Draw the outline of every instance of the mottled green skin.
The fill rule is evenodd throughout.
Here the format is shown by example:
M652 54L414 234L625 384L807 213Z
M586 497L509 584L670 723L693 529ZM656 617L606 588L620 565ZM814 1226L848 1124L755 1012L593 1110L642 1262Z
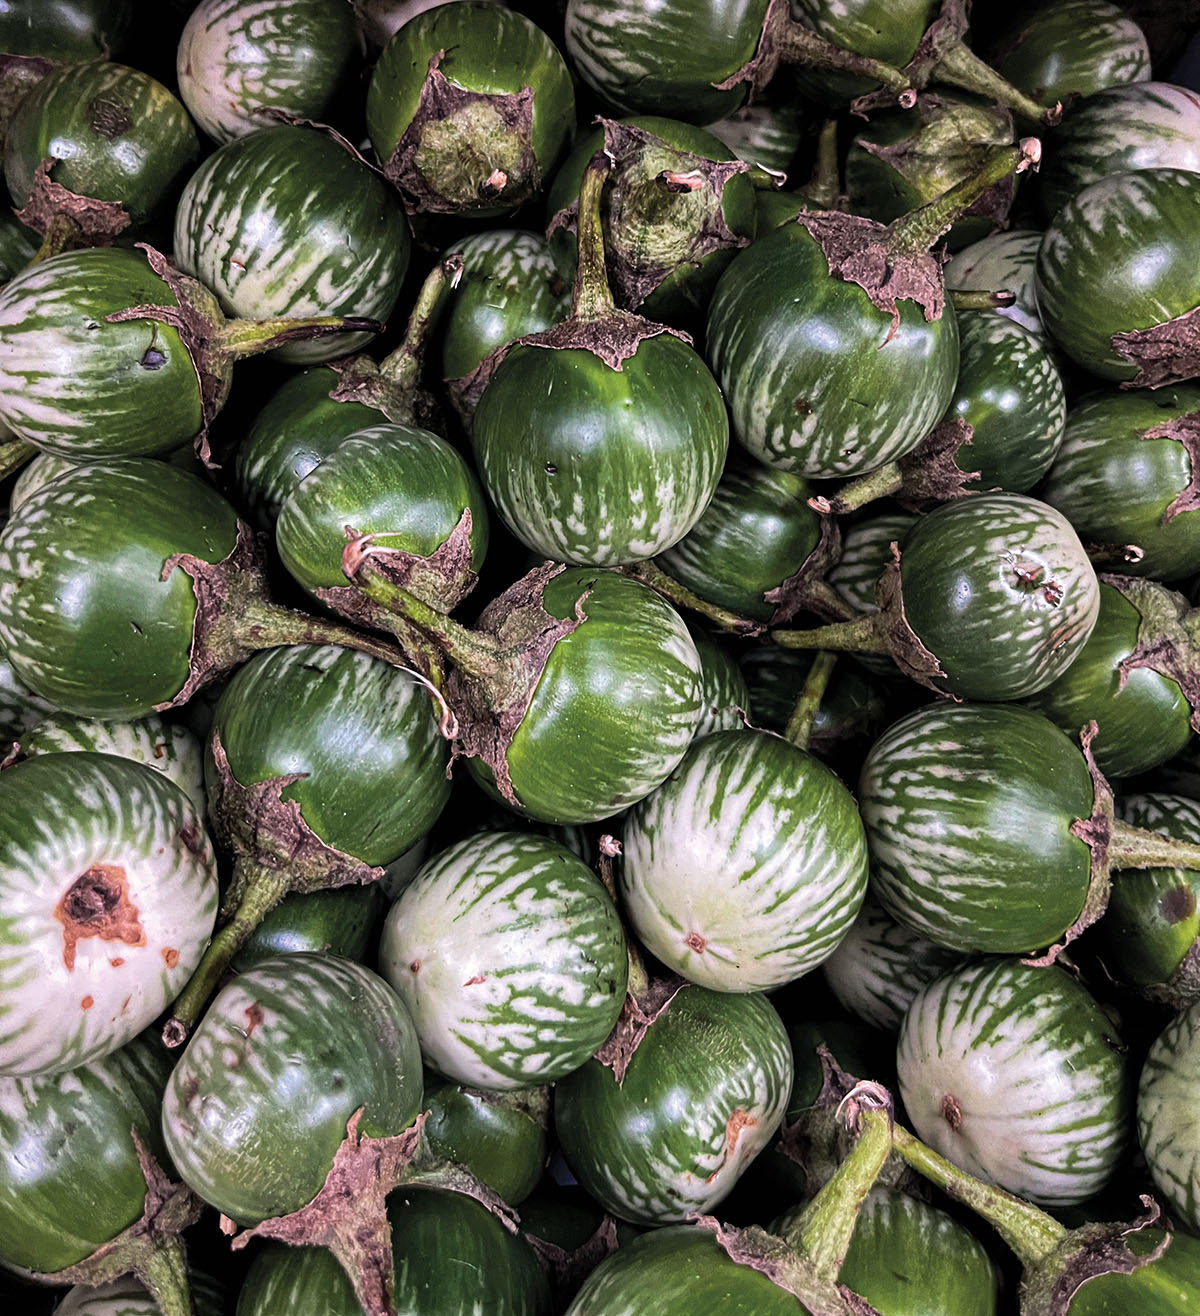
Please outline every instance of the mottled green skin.
M645 560L673 545L694 526L717 487L729 445L729 426L720 389L702 359L688 344L669 332L644 338L617 370L587 348L521 345L509 352L487 385L474 416L472 438L480 479L503 521L520 541L544 557L581 566L612 566Z
M553 1309L548 1284L531 1248L479 1203L462 1194L432 1189L411 1189L394 1191L387 1200L395 1267L396 1316L549 1316ZM312 1247L294 1248L270 1242L254 1259L238 1300L235 1316L358 1316L362 1310L345 1273L327 1250Z
M451 248L463 256L463 271L457 284L447 298L440 321L440 360L443 379L456 381L469 374L491 351L525 334L540 332L568 317L571 279L560 275L544 237L524 230L498 229L471 235Z
M891 916L935 943L954 949L1002 954L1031 951L1054 943L1079 915L1089 886L1089 848L1069 830L1073 822L1092 813L1092 783L1082 754L1066 735L1040 714L1016 706L966 704L925 706L888 728L869 751L859 781L858 796L871 854L871 888Z
M0 50L22 56L40 56L51 59L80 60L92 59L119 50L129 36L134 17L132 0L10 0L0 15Z
M196 130L183 105L159 82L138 70L104 60L60 67L38 83L22 100L7 128L4 140L4 172L7 186L18 207L27 202L36 169L47 156L56 159L50 178L75 194L121 205L134 225L141 224L159 209L199 156L200 146Z
M754 236L756 227L756 190L747 173L732 174L721 187L719 214L729 232L724 242L698 257L692 247L701 228L714 225L714 199L711 189L671 192L658 181L665 170L680 172L695 166L680 153L715 162L729 162L737 157L710 131L662 116L644 115L621 120L627 126L644 130L656 139L610 172L600 206L609 271L621 260L638 273L653 271L660 281L639 300L620 303L646 316L678 326L703 316L716 282L739 248ZM605 132L601 127L581 136L547 188L546 212L550 219L576 202L588 162L605 145ZM574 276L578 249L573 228L560 224L550 235L549 243L559 270L569 282Z
M1051 719L1068 735L1075 735L1092 720L1099 727L1091 748L1101 772L1109 778L1130 777L1166 762L1183 749L1191 739L1190 705L1176 681L1147 667L1132 667L1123 675L1119 667L1136 649L1140 615L1134 606L1113 586L1100 582L1100 610L1094 630L1071 666L1048 686L1026 698L1026 702Z
M852 211L886 224L929 202L979 170L990 150L1013 142L1012 115L1004 108L940 94L919 97L915 110L901 109L873 114L869 124L858 128L846 156L845 184ZM981 204L956 220L944 238L949 250L957 250L994 232L1000 217ZM1005 182L998 187L1010 189L1005 195L1011 200L1016 184ZM989 191L985 201L994 206L999 196Z
M1200 234L1200 174L1181 169L1155 168L1109 176L1081 190L1059 210L1046 230L1038 255L1035 280L1037 304L1047 331L1074 361L1102 379L1124 381L1134 378L1138 369L1114 350L1112 335L1156 328L1200 306L1200 269L1194 257Z
M1197 908L1200 881L1194 873L1174 868L1155 868L1114 872L1108 907L1091 936L1108 972L1118 981L1140 988L1158 989L1167 983L1191 950L1200 931L1200 915ZM1200 841L1200 804L1184 796L1157 793L1121 796L1118 801L1118 816L1127 823L1193 843ZM1179 994L1171 993L1170 1001L1177 1009L1197 995L1194 988L1185 983Z
M0 418L23 439L53 454L81 461L168 452L197 435L202 423L199 385L190 355L174 327L146 318L111 324L105 317L141 305L175 305L176 298L138 252L115 248L95 248L57 255L21 271L0 292Z
M186 680L196 605L191 579L180 569L161 579L167 557L181 551L215 564L233 551L237 520L230 504L196 477L151 459L130 459L79 467L40 489L0 533L0 640L14 669L30 688L65 711L87 716L127 719L145 715L176 697Z
M464 459L448 442L429 431L408 426L381 424L364 428L347 437L287 493L278 512L275 542L285 567L307 591L348 587L341 565L346 525L363 534L376 534L380 545L424 557L433 554L452 534L466 509L471 513L470 541L472 569L480 569L488 544L488 510L477 480Z
M954 460L962 470L979 472L978 479L968 483L968 489L997 489L1017 493L1028 492L1048 470L1059 448L1067 415L1062 379L1042 339L1020 324L988 312L962 312L958 317L960 340L960 364L954 395L945 417L959 417L973 427L971 443L959 449Z
M804 478L735 456L728 464L710 502L688 534L657 558L661 568L701 597L742 616L767 622L778 605L763 597L798 571L818 543L820 528L819 515L807 504L811 490Z
M634 1223L661 1225L681 1221L693 1212L707 1213L729 1193L745 1167L770 1139L782 1120L792 1080L791 1049L783 1023L766 996L716 992L687 983L655 1017L639 1041L619 1086L611 1069L594 1058L555 1085L555 1128L563 1155L581 1185L611 1214Z
M998 53L992 61L1000 74L1037 101L1047 104L1089 94L1114 85L1139 81L1149 76L1151 63L1146 39L1135 22L1110 0L1062 0L1054 5L1024 13L998 41Z
M747 684L734 656L715 636L693 624L689 629L701 663L701 689L702 711L695 733L696 738L718 730L737 729L745 726L750 704Z
M262 128L264 109L277 109L298 118L338 123L338 97L352 90L362 65L363 43L355 13L346 5L320 0L203 0L195 6L180 36L175 62L181 97L201 128L220 144Z
M585 589L589 591L581 606L587 620L554 646L507 752L507 765L520 812L541 821L563 823L594 821L612 816L659 785L683 757L701 712L700 662L684 622L669 604L637 581L611 573L569 569L554 577L545 590L543 605L553 617L570 618ZM494 791L491 771L474 757L467 760L473 776Z
M1200 1157L1197 1153L1197 1112L1193 1097L1200 1066L1200 1005L1194 1004L1174 1015L1150 1047L1137 1083L1137 1125L1139 1141L1153 1180L1173 1218L1191 1234L1200 1229Z
M826 258L806 229L799 222L774 230L737 255L719 281L709 308L706 353L729 404L734 436L764 463L815 478L845 477L862 473L908 452L929 432L952 398L959 354L957 324L949 306L931 323L913 301L898 302L899 323L890 338L890 316L874 306L861 288L830 275Z
M513 1092L550 1083L572 1072L600 1047L617 1020L625 994L628 954L623 929L611 897L590 868L565 846L549 838L525 832L489 831L473 835L439 852L422 867L389 911L380 943L380 970L404 1000L414 1021L426 1065L455 1081L497 1092Z
M375 408L356 401L337 401L329 396L339 381L335 371L320 366L291 375L267 400L236 449L233 462L233 479L240 501L259 530L273 531L281 506L295 487L349 435L371 426L386 423L386 416Z
M575 121L575 95L568 67L552 40L525 16L498 5L462 2L425 11L403 25L386 45L375 66L367 92L365 113L368 135L380 161L387 162L415 118L431 58L444 51L438 70L454 86L473 93L516 95L528 86L532 91L532 116L529 140L534 159L531 176L520 176L517 135L510 128L497 133L500 124L487 124L483 135L460 116L424 125L415 164L418 171L433 181L445 168L451 155L460 158L464 185L462 196L441 193L446 209L464 210L482 216L504 212L504 191L500 192L500 204L482 204L475 190L487 177L505 137L514 157L504 161L509 178L505 190L519 195L522 188L537 193L542 176L553 167L566 144Z
M424 1130L433 1151L469 1168L484 1183L510 1205L518 1205L534 1190L543 1172L548 1143L546 1124L537 1119L524 1092L508 1098L459 1085L431 1074L426 1076L424 1104L429 1113ZM546 1094L543 1088L527 1095Z
M804 1310L792 1294L778 1287L760 1270L738 1264L720 1247L714 1234L696 1225L679 1225L650 1232L620 1247L590 1273L564 1316L672 1316L685 1311L691 1316L795 1316Z
M1068 517L1086 543L1113 548L1136 545L1144 554L1137 560L1122 560L1119 572L1164 581L1178 580L1200 570L1200 510L1183 510L1164 520L1171 503L1187 490L1193 475L1191 459L1183 443L1169 438L1145 438L1146 432L1200 410L1200 385L1188 383L1147 390L1094 392L1079 401L1069 410L1061 446L1038 494Z
M409 672L346 648L306 645L276 648L256 654L235 673L223 691L213 717L213 736L219 736L235 779L246 786L296 772L303 775L282 790L282 800L295 800L308 827L329 846L376 866L393 861L431 828L449 796L448 743L439 733L429 692ZM216 782L209 762L210 798Z
M300 952L326 952L373 967L379 934L387 907L387 899L377 882L288 895L265 916L249 935L233 959L232 966L238 973L248 969L270 955Z
M276 124L231 141L207 158L185 184L174 218L175 262L214 291L227 314L247 318L343 315L387 321L394 310L409 262L411 247L408 224L398 197L385 181L335 138L314 128ZM370 333L350 331L274 348L276 359L301 364L324 361L350 352L370 342Z
M1045 214L1050 217L1078 191L1108 175L1149 168L1166 167L1200 171L1200 108L1194 91L1165 82L1148 81L1107 87L1071 106L1062 123L1049 137L1047 157L1039 169L1037 184L1039 200Z
M884 1316L996 1316L1000 1293L999 1272L981 1243L962 1225L943 1210L902 1193L876 1189L869 1195L860 1210L838 1280L872 1304Z
M146 1188L130 1133L133 1126L155 1155L162 1156L163 1146L158 1127L160 1105L171 1062L156 1041L144 1035L116 1052L66 1073L32 1078L0 1077L0 1262L40 1272L54 1272L81 1260L141 1216Z
M1169 1244L1162 1256L1130 1274L1107 1274L1092 1279L1073 1296L1069 1310L1071 1316L1126 1316L1134 1311L1140 1316L1190 1316L1200 1307L1200 1241L1179 1230L1171 1234ZM1158 1229L1146 1229L1126 1237L1127 1245L1136 1256L1146 1256L1163 1244L1164 1232Z
M748 81L724 89L719 86L749 63L756 53L767 13L768 0L717 0L698 9L690 0L670 0L665 4L647 4L642 0L625 0L617 5L604 0L568 0L565 16L565 44L574 72L604 102L621 114L660 114L695 123L709 123L737 110L748 98Z
M292 954L270 958L232 980L212 1002L171 1075L163 1105L163 1139L182 1178L205 1200L244 1226L300 1208L319 1191L355 1110L364 1108L358 1132L377 1138L401 1133L421 1109L422 1077L415 1030L401 1001L383 980L355 963L326 955Z
M838 4L823 0L796 0L795 11L800 20L827 40L856 53L872 57L901 68L912 58L922 35L937 14L937 0L839 0ZM795 72L799 83L809 97L823 103L840 104L879 85L870 79L839 73L801 67Z
M1070 972L1058 965L1033 965L1011 957L971 958L925 986L912 1001L902 1023L896 1051L899 1095L916 1136L963 1170L1051 1210L1081 1205L1103 1190L1124 1163L1133 1128L1128 1048L1106 1010Z
M1067 669L1091 633L1099 608L1098 580L1080 541L1064 515L1028 495L983 493L943 504L917 520L900 545L900 576L906 622L943 669L933 680L934 686L960 698L992 701L1021 698L1045 686Z

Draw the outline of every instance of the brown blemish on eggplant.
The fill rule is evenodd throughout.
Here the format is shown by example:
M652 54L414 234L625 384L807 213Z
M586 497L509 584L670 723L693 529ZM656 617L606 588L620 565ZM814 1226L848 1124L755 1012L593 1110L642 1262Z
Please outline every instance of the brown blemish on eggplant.
M244 1012L247 1022L244 1033L247 1038L265 1021L265 1012L259 1003L255 1002L246 1008Z
M174 969L178 963L179 957L179 953L177 949L172 947L165 947L161 952L163 960L168 969Z
M958 1132L961 1128L963 1120L962 1108L957 1098L950 1094L946 1094L943 1098L940 1107L940 1114L954 1132Z
M706 939L698 933L692 932L684 940L684 945L697 953L703 953L707 945Z
M735 1153L738 1141L745 1129L752 1126L757 1122L754 1117L741 1108L737 1108L731 1113L726 1122L725 1135L725 1142L721 1165L706 1177L705 1182L711 1182Z
M86 995L81 999L80 1004L82 1010L90 1010L94 1004L94 998L90 995Z
M125 870L115 865L95 864L78 877L63 895L54 911L54 916L63 926L63 961L68 973L74 970L76 945L80 941L93 936L108 941L120 941L129 946L145 946L145 935L140 923L137 907L130 901Z
M1166 893L1162 898L1159 906L1160 912L1165 921L1171 924L1183 922L1194 914L1196 909L1195 895L1189 887L1181 885Z

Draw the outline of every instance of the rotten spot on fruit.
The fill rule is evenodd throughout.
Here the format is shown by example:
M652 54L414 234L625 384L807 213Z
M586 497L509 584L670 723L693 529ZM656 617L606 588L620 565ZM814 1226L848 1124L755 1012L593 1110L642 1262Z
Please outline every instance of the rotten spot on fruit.
M63 961L68 972L73 972L77 942L92 937L107 941L120 941L129 946L145 946L145 935L139 920L138 911L129 898L126 875L123 869L115 865L94 864L78 877L64 893L54 911L54 916L63 926Z
M698 933L694 932L688 935L684 940L684 944L690 949L698 953L702 953L706 948L707 943L705 938Z
M121 966L125 963L124 957L118 957L114 958L111 958L109 962L111 967L117 968Z
M414 974L419 973L421 966L420 960L413 960L409 966L409 971Z
M1191 889L1185 885L1179 885L1162 896L1159 906L1160 912L1165 921L1171 924L1177 924L1193 916L1196 909L1195 895Z
M465 987L482 984L486 981L485 975L477 974L464 982L463 985Z
M127 106L117 101L103 96L96 96L89 104L87 114L91 128L99 136L110 141L128 132L134 122Z
M735 1153L738 1141L744 1129L753 1125L757 1122L749 1113L740 1108L736 1108L727 1119L725 1130L725 1140L722 1161L722 1165ZM705 1182L711 1182L721 1170L720 1165L706 1177Z
M947 1094L943 1097L940 1107L940 1114L954 1132L958 1132L962 1125L963 1117L961 1105L953 1095Z
M246 1008L244 1012L247 1022L243 1035L248 1038L265 1019L265 1012L259 1003L255 1002Z
M161 952L162 958L167 968L172 969L176 967L179 959L179 953L177 949L172 947L164 947Z
M794 403L794 409L797 414L802 415L810 414L811 408L807 399L803 398L797 398Z
M80 1004L82 1010L89 1010L94 1004L94 998L90 995L86 995L81 999Z

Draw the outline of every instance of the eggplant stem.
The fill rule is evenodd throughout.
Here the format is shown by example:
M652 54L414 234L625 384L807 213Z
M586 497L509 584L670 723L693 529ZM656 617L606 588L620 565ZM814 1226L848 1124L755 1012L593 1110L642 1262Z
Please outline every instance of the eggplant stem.
M606 153L602 149L593 155L583 173L579 194L576 224L577 240L577 261L572 300L572 320L591 322L604 319L614 312L615 304L608 281L601 209L603 190L611 164Z
M784 732L785 738L801 749L808 750L814 725L837 660L837 654L829 651L818 651L815 655Z
M1184 841L1119 821L1113 821L1109 835L1107 855L1110 870L1161 868L1173 868L1194 871L1200 870L1200 844Z
M814 649L883 654L891 652L877 612L869 612L853 619L807 630L775 630L770 637L781 647L792 649Z
M662 570L653 558L616 569L623 574L637 580L651 588L678 608L686 608L710 620L721 630L733 634L751 636L760 634L766 629L762 623L742 616L708 601Z

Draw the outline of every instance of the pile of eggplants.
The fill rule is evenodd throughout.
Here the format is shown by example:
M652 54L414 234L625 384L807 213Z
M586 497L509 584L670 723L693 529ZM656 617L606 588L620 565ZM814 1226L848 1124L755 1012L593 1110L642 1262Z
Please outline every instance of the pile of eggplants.
M957 0L168 0L11 0L0 18L0 1300L34 1316L551 1316L1189 1316L1200 1303L1200 460L1200 93L1179 58L1195 31L1156 23L1153 5L1067 0L1009 9Z

